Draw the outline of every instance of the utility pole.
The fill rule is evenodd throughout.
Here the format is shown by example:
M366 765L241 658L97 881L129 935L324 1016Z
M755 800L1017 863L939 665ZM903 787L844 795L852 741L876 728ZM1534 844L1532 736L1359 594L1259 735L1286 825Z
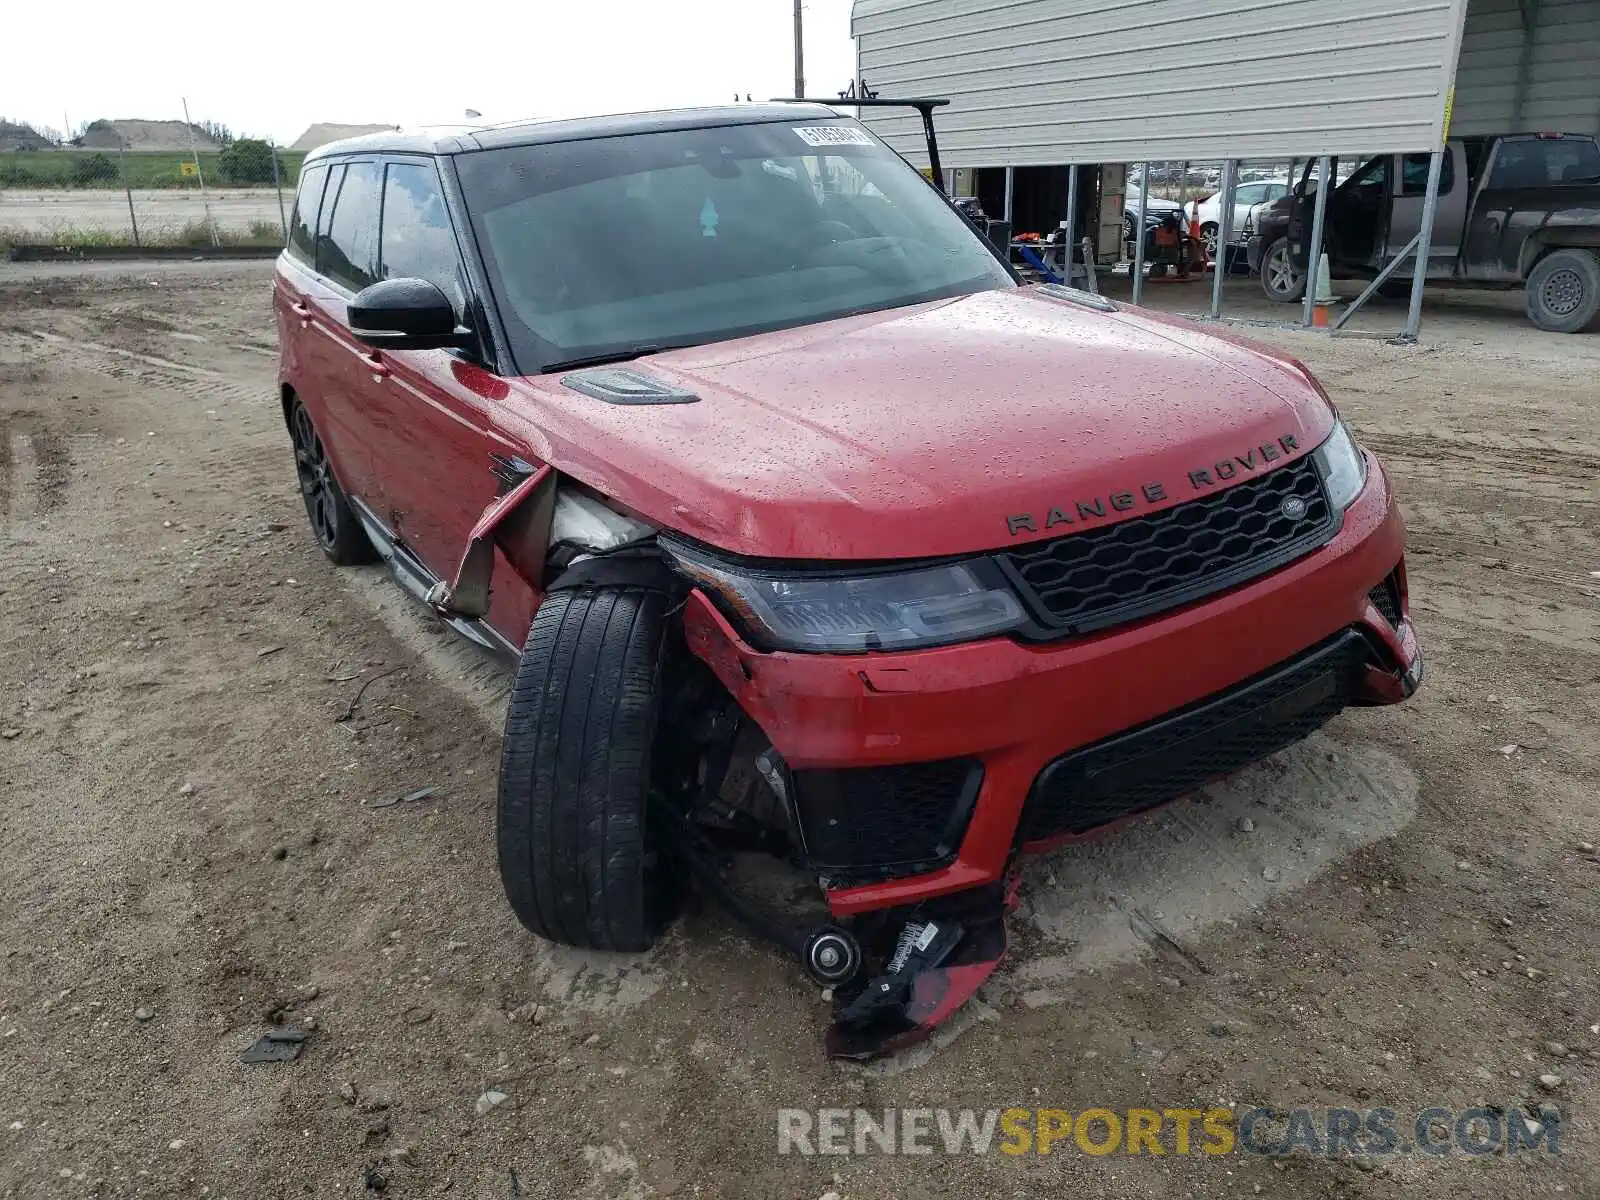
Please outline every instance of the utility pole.
M802 12L802 0L794 0L793 11L794 51L794 94L797 99L805 96L803 53Z
M186 99L181 97L185 124L188 130L192 156L206 220L213 247L220 247L219 231L211 213L205 187L193 125L190 119Z

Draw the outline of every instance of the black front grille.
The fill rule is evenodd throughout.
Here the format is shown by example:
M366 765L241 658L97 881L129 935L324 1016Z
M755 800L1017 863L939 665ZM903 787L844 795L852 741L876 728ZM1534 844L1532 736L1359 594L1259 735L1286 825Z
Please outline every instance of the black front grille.
M1369 592L1369 599L1392 628L1398 631L1402 616L1399 583L1397 572L1392 572Z
M1043 626L1063 632L1086 632L1175 607L1258 576L1329 540L1338 529L1338 517L1327 502L1314 464L1309 456L1212 495L1148 515L1005 551L995 557Z
M810 866L819 872L858 879L887 877L935 869L953 860L971 815L982 778L982 765L967 758L879 767L832 770L796 770L793 774L795 802Z
M1360 633L1347 631L1309 651L1236 686L1152 722L1065 755L1048 764L1035 780L1020 819L1018 837L1023 841L1079 833L1166 802L1273 753L1308 735L1352 701L1370 650Z

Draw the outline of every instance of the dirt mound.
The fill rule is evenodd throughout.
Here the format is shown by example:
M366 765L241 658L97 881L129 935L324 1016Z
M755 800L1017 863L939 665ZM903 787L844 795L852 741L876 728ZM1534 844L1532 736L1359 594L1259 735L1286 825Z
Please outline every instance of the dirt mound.
M12 152L20 150L34 150L50 148L53 144L29 125L0 118L0 152Z
M223 144L199 126L192 126L177 120L155 121L147 120L95 120L84 133L79 144L86 149L116 149L120 147L136 151L177 150L188 151L192 145L202 150L220 150Z

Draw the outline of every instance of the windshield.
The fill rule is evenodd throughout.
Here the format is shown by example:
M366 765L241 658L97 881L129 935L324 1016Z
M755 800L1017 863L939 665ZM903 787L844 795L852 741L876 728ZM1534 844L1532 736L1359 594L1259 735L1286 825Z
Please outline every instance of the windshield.
M456 159L461 185L519 369L530 374L584 361L701 343L1016 284L1006 269L926 181L855 122L810 120L673 131L510 148L461 155Z

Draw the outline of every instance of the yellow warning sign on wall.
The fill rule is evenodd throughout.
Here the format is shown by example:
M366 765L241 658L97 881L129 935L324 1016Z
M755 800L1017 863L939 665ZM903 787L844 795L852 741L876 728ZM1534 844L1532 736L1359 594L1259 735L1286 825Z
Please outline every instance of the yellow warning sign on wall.
M184 177L193 177L198 175L198 164L193 161L183 161L179 163L180 171L180 175Z

